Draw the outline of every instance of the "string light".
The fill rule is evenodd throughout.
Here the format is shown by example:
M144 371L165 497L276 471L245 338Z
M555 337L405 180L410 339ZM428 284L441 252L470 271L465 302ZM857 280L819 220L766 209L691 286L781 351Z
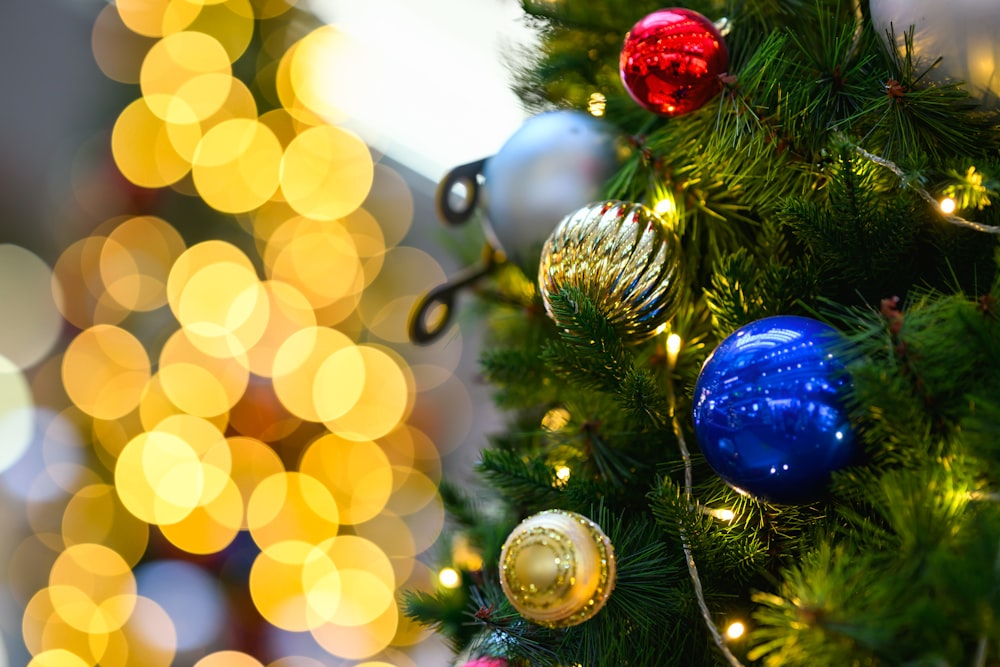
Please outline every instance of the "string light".
M726 630L726 635L729 640L736 640L743 636L746 630L745 625L739 621L735 621L728 626Z
M446 588L453 589L458 587L460 583L460 575L454 568L446 567L439 571L438 578L440 584Z
M565 408L557 407L546 412L542 419L541 424L544 429L550 431L556 431L562 428L569 422L570 414Z
M593 92L588 101L588 112L595 117L600 117L604 116L606 107L606 96L599 92Z
M943 213L948 214L954 213L956 209L956 203L954 199L950 197L944 197L939 201L939 205L940 209Z
M666 349L668 361L671 368L675 366L682 342L681 337L675 333L671 333L667 338L666 345Z
M466 571L475 572L481 570L483 566L483 560L481 552L473 546L468 537L460 533L454 536L452 546L452 553L451 562L456 566Z
M729 509L721 509L703 508L703 513L711 516L724 522L732 522L735 517L735 513Z
M571 475L570 467L563 465L557 467L555 473L558 480L562 483L566 483L569 479Z
M906 173L897 165L891 161L876 155L856 146L855 151L860 155L872 162L888 169L904 180L905 184L912 189L928 203L937 207L945 221L951 224L971 228L984 233L1000 235L1000 226L988 225L968 220L944 211L941 205L928 191L913 184L916 179L907 179Z
M653 211L662 217L669 219L673 218L676 214L677 208L675 201L671 196L667 195L657 200L653 206Z

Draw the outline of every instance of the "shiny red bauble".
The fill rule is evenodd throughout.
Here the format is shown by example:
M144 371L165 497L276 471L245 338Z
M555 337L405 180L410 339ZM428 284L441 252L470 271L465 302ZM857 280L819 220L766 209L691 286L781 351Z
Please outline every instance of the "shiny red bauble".
M712 22L697 12L682 8L669 8L654 12L639 21L626 36L620 58L620 74L626 89L634 100L645 109L664 116L678 116L698 109L719 92L722 86L721 76L727 72L729 61L728 50L721 34Z

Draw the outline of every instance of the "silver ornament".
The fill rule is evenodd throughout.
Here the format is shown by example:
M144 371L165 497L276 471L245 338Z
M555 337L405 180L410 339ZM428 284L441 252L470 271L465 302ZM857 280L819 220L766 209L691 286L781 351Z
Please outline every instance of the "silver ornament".
M652 210L640 204L605 200L580 209L560 222L543 247L539 267L538 282L547 312L561 328L570 328L567 322L561 322L551 306L551 296L570 286L581 289L626 342L640 342L655 334L657 329L674 315L679 305L681 264L680 240Z
M912 55L918 72L926 70L940 57L940 62L927 73L926 79L939 84L965 82L965 90L987 110L1000 110L1000 47L1000 6L996 0L952 0L948 2L937 0L870 0L870 11L873 27L888 48L904 53L904 35L914 27ZM891 26L895 39L894 45L887 35Z
M608 123L581 111L561 110L541 113L528 119L503 145L495 155L487 159L483 171L482 205L486 215L485 228L491 242L531 275L537 265L540 248L554 228L563 217L601 196L601 189L615 172L619 163L617 134Z

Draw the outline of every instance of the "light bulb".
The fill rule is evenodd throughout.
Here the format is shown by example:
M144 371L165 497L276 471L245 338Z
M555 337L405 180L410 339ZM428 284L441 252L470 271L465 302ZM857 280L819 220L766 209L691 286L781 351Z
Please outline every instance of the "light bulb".
M950 197L943 197L939 202L939 207L942 212L946 214L952 214L956 209L956 203L954 199Z
M738 621L735 621L728 626L726 630L726 635L729 639L734 640L738 639L744 635L746 629L743 623Z
M681 337L675 333L671 333L667 338L666 345L666 349L668 361L671 368L675 365L681 347L682 341Z
M721 509L703 508L702 512L724 522L731 522L735 517L735 513L729 509Z
M653 210L662 217L669 218L676 214L677 208L675 203L672 197L668 195L658 200L653 206Z
M450 589L457 588L460 583L460 575L454 568L446 567L439 572L438 579L441 585Z
M568 481L571 475L571 469L567 466L563 465L556 468L556 476L559 481L564 482Z
M606 96L599 92L593 92L588 101L588 112L595 117L600 117L604 116L607 102Z

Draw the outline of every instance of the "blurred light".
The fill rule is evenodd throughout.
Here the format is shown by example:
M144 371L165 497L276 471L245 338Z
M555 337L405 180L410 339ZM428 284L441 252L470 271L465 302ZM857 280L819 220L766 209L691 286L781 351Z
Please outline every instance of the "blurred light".
M327 415L343 414L361 395L363 378L360 374L365 366L359 354L353 350L357 347L347 335L335 329L320 326L300 329L285 339L274 355L274 363L271 375L276 395L286 409L298 417L313 422L324 421L321 412ZM341 350L350 350L334 363L345 370L347 362L353 360L352 368L359 376L343 378L330 395L317 395L315 387L325 362Z
M440 584L446 588L452 589L456 588L460 585L461 581L460 575L454 568L447 567L440 570L438 577Z
M189 335L186 329L178 329L168 338L160 353L158 377L163 393L175 407L188 414L208 419L225 413L237 403L248 385L250 375L245 353L234 349L234 357L230 359L222 358L206 353L196 345L205 343L195 335Z
M31 390L26 379L20 369L11 361L0 354L0 442L4 443L0 451L0 473L14 465L24 454L32 443L35 422Z
M94 544L80 544L69 547L59 555L52 567L49 576L49 595L55 611L63 620L76 629L89 634L104 634L121 629L134 611L137 583L128 563L118 554L105 546Z
M742 622L736 621L729 625L726 630L726 636L732 640L738 639L744 635L746 628Z
M571 469L567 466L563 465L556 468L556 476L559 481L564 483L568 481L571 475Z
M87 468L88 452L75 420L79 413L55 412L48 407L25 411L30 421L29 445L20 457L0 473L0 484L10 494L30 504L43 504L67 498L84 485L98 481L96 473Z
M0 350L5 358L24 370L36 364L50 352L62 330L60 307L63 297L62 291L52 279L53 272L45 262L32 252L12 244L0 244L0 316L5 324L0 330Z
M472 545L468 537L461 533L457 533L453 538L452 549L452 560L455 565L467 571L474 572L481 570L483 566L483 559L481 551Z
M33 656L27 667L90 667L90 662L67 650L62 648L55 648L43 651Z
M316 220L334 220L344 217L358 208L367 197L374 177L374 166L369 148L358 136L342 128L326 125L309 128L299 134L286 148L280 164L280 182L282 194L292 208L301 214Z
M91 35L91 47L96 62L105 76L120 83L135 84L139 83L139 75L142 59L153 43L152 38L143 36L131 30L123 23L121 14L115 4L108 3L100 12L95 21Z
M89 543L104 545L119 554L129 566L135 566L144 554L149 540L148 524L138 519L127 510L110 484L98 483L86 486L78 490L67 503L63 512L61 534L66 547Z
M589 97L587 110L590 114L596 117L602 117L605 113L607 99L601 92L595 92Z
M672 197L668 194L667 194L655 202L654 207L653 205L654 212L669 221L677 212L676 204Z
M344 225L324 222L296 216L281 224L269 234L263 256L269 278L292 286L305 295L312 307L318 309L330 305L343 298L357 295L364 287L364 273L354 240Z
M159 560L145 563L134 569L139 594L152 600L165 611L171 620L176 633L176 650L183 652L205 650L221 638L226 629L227 607L224 595L219 583L207 572L193 563L177 560ZM168 643L168 636L161 632L159 628L142 624L139 629L148 642L155 645Z
M339 509L341 524L360 524L375 518L385 506L392 492L393 476L389 459L378 445L371 441L351 441L330 433L315 439L306 449L299 463L299 470L314 477L323 483L332 493Z
M250 533L256 543L262 550L283 542L293 541L311 545L317 545L337 534L339 529L339 513L337 505L330 491L319 481L307 474L296 472L283 472L269 477L261 481L254 490L247 505L247 522Z
M167 304L166 285L171 266L186 249L183 239L177 230L164 220L151 216L127 218L116 226L106 238L99 255L99 269L101 278L107 292L120 306L131 311L150 311Z
M672 333L667 337L666 346L666 350L669 364L671 368L675 365L682 343L681 337L677 333Z
M140 85L144 99L150 110L156 117L172 124L189 124L204 120L221 108L228 96L233 77L228 53L214 36L198 31L183 31L168 35L153 45L144 58L140 74Z
M568 410L562 407L557 407L546 412L542 419L541 424L544 429L550 431L556 431L564 427L569 421L571 416Z
M321 415L321 419L330 431L346 439L358 441L373 440L390 432L405 418L410 399L410 389L402 366L385 351L371 345L360 345L354 348L362 363L361 372L353 374L342 374L338 368L337 355L331 356L318 370L314 387L314 400L318 406L326 398L336 393L337 389L354 385L361 388L356 400L343 414Z
M119 114L112 129L111 148L116 165L123 176L136 185L148 188L156 188L171 185L186 175L190 169L190 163L175 146L175 140L183 146L185 142L196 142L200 137L200 129L192 120L185 124L168 127L163 119L154 114L145 97L134 101Z
M956 209L956 202L953 198L949 197L943 197L939 202L939 206L941 211L946 214L952 214Z
M192 161L192 175L197 192L209 206L226 213L240 213L254 210L269 200L278 188L282 147L272 131L256 119L232 118L212 127L200 140Z
M254 29L254 8L249 0L186 0L203 6L193 22L187 26L187 30L201 32L212 36L223 46L227 53L230 62L234 62L242 56L249 45ZM258 0L253 0L256 5Z
M201 8L198 4L186 2L175 2L171 0L117 0L115 4L120 15L122 21L129 29L138 34L150 37L160 37L186 28L198 15Z
M63 382L67 393L74 404L87 414L102 419L115 419L123 416L138 406L143 391L150 378L151 371L149 358L141 342L130 332L112 325L98 324L79 333L68 346L63 357L62 368Z
M194 667L264 667L260 661L253 657L240 651L228 650L217 651L203 657L194 664Z

